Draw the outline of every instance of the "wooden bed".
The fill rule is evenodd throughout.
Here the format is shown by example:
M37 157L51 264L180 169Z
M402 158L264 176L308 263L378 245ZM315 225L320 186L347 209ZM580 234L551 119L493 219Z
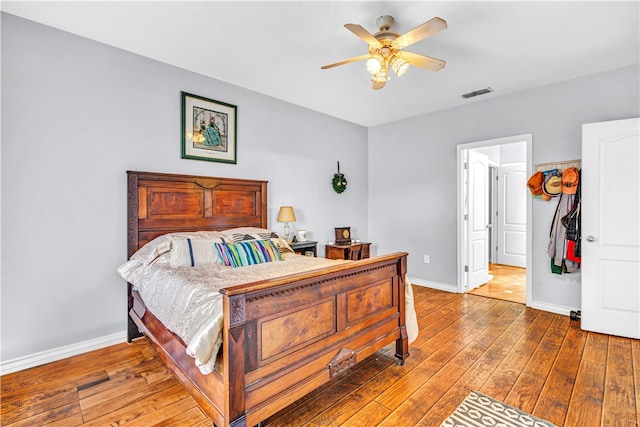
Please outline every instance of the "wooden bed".
M224 315L223 344L214 373L203 375L185 351L185 344L146 309L140 295L128 284L128 342L144 334L156 347L161 357L218 427L255 425L387 345L395 342L396 356L402 364L409 353L405 321L405 294L406 252L343 263L326 269L222 289ZM128 171L128 256L157 236L172 232L202 230L222 230L242 226L267 228L267 181L262 181Z

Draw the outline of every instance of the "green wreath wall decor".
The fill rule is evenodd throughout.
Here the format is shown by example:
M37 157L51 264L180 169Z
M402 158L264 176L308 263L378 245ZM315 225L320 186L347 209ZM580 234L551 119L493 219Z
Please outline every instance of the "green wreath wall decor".
M338 194L342 193L346 189L347 183L347 181L344 175L345 174L340 173L339 161L337 163L338 172L334 174L332 181L333 188Z

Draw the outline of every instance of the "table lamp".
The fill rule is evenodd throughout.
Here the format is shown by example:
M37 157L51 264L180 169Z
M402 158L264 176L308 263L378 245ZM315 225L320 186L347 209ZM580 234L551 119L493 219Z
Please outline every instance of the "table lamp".
M277 218L277 222L283 222L285 223L284 227L284 231L285 239L287 243L291 243L289 236L290 236L290 229L289 222L295 222L296 220L294 210L292 206L281 206Z

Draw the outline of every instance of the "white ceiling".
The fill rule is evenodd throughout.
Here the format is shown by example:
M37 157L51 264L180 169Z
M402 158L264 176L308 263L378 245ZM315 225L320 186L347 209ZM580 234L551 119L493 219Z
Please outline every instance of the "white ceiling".
M230 2L208 1L178 2L156 1L125 1L113 2L79 1L65 2L1 1L3 11L92 39L365 126L372 126L581 76L613 69L640 62L640 2L594 2L444 1L436 2L364 1L350 2L238 1ZM448 22L448 29L410 46L406 50L446 60L446 67L438 73L412 67L402 78L392 75L385 88L375 91L371 89L370 77L361 61L322 71L320 66L367 53L367 44L343 27L345 23L358 23L372 33L377 31L375 21L379 15L392 15L396 20L391 29L401 34L437 15ZM490 86L494 93L466 100L461 94ZM215 92L200 95L216 99Z

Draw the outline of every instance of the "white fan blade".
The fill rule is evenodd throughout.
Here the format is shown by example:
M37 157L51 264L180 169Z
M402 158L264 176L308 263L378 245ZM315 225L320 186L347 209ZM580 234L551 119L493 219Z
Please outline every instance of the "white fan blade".
M403 48L432 35L447 28L447 22L439 17L435 17L430 20L418 26L395 39L394 44L399 48Z
M344 26L353 33L364 41L371 46L378 47L382 46L380 42L370 33L364 28L360 25L356 24L345 24Z
M351 58L335 63L322 66L321 69L327 69L357 61L369 58L371 55L367 54L356 57Z
M396 55L405 60L411 64L417 67L428 69L434 71L438 71L445 67L446 62L442 60L435 58L406 51L401 50L396 52Z

